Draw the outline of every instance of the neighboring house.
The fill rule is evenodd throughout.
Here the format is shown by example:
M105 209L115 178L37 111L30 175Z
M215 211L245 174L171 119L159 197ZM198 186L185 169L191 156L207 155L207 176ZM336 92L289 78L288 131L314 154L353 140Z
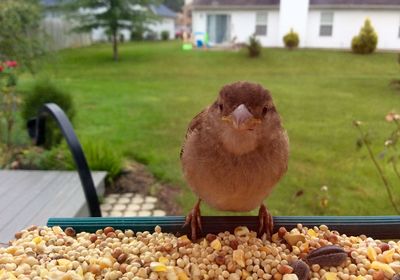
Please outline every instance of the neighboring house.
M162 31L168 31L169 33L169 39L174 39L176 30L175 29L175 21L177 16L176 13L164 5L160 4L162 5L156 6L151 6L150 8L154 14L161 18L160 19L159 21L150 25L149 27L152 31L156 33L159 39Z
M194 0L192 6L192 29L194 33L207 32L210 44L228 44L234 40L238 42L247 42L251 34L256 34L263 46L283 47L283 36L292 29L300 35L300 47L321 48L350 48L352 38L359 33L360 29L364 23L365 19L369 18L378 35L378 49L387 50L400 50L400 0Z
M71 31L74 26L71 20L67 20L54 8L59 4L59 0L40 0L44 8L44 17L42 25L46 33L49 38L47 41L47 47L51 50L57 50L65 48L76 47L80 47L90 45L92 42L90 33L76 33Z
M167 7L162 4L158 6L151 5L149 8L154 15L159 19L147 25L147 28L150 29L150 33L145 34L145 36L153 37L152 32L156 39L161 39L161 31L169 31L169 39L173 39L175 35L175 23L176 13L171 10ZM105 41L109 39L103 28L99 28L92 31L92 37L93 41ZM131 31L127 29L122 29L124 30L120 30L120 34L123 36L125 40L129 40L131 37ZM141 7L135 7L139 9Z

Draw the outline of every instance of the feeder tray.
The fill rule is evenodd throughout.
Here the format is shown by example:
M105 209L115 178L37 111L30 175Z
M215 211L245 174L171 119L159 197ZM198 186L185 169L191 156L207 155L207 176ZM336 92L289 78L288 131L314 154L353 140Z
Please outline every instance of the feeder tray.
M328 226L331 230L335 230L342 234L351 235L355 236L364 234L375 239L400 239L400 216L273 216L275 233L282 225L288 229L294 228L299 224L308 227L318 226L323 224ZM188 228L181 228L185 221L185 217L181 216L165 216L163 217L113 217L69 218L50 218L47 224L49 227L54 226L59 226L64 229L67 227L72 227L78 232L95 232L96 230L111 226L116 229L124 230L129 229L136 231L146 231L153 232L155 227L159 225L164 232L178 235L189 234ZM238 226L246 226L251 230L256 231L258 224L258 217L252 216L202 216L203 234L212 233L217 233L227 231L233 232L234 228Z

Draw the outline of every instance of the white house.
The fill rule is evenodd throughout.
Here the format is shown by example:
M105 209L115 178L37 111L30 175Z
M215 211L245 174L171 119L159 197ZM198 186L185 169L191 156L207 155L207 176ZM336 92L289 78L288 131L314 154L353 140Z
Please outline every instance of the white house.
M385 50L400 50L400 0L194 0L192 6L192 32L196 33L200 32L208 34L210 44L222 44L232 42L235 38L235 42L247 42L251 34L256 34L263 46L279 47L283 46L283 36L292 29L300 35L300 47L321 48L350 48L352 38L359 33L360 29L364 23L365 19L369 18L378 35L378 49Z
M108 36L103 28L98 28L90 32L82 33L70 32L76 24L64 17L57 7L60 3L60 0L41 0L41 3L45 9L45 14L42 25L49 37L49 48L54 50L72 47L79 47L89 45L93 42L104 41L108 41ZM158 19L147 26L154 35L155 39L161 39L161 31L169 31L169 39L174 39L175 35L175 23L176 13L171 10L163 4L156 6L152 4L149 8ZM130 40L130 30L121 30L120 32L123 36L125 40ZM102 12L102 9L97 9L96 12Z
M159 37L161 33L163 31L168 31L169 33L169 39L174 39L175 37L176 30L175 29L175 22L177 15L177 14L166 6L161 4L162 5L156 6L151 6L150 8L154 14L158 16L160 19L159 21L152 24L151 24L149 28L155 32Z

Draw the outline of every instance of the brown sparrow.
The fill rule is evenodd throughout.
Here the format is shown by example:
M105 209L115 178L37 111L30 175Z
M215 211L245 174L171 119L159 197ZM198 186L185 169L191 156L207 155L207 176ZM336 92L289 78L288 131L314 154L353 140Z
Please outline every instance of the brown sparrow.
M271 236L273 227L272 218L263 203L264 199L270 194L274 187L287 170L288 164L289 146L287 134L282 126L280 118L269 92L260 85L247 82L236 82L222 87L216 101L197 115L190 123L186 135L185 141L181 151L181 161L184 175L190 187L199 198L197 203L186 218L185 226L191 224L192 240L196 239L197 229L201 230L200 205L201 199L215 209L227 211L249 211L259 207L259 234L266 233Z

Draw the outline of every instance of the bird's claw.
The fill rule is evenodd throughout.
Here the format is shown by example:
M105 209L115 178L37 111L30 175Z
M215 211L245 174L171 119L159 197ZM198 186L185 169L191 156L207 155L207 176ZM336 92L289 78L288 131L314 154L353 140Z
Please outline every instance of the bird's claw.
M202 231L201 215L200 210L200 200L199 200L187 216L185 222L183 226L184 227L188 226L190 223L191 231L191 237L192 241L195 241L197 239L197 235L198 229L201 233Z
M272 216L266 208L264 204L262 204L259 209L259 215L258 213L259 221L259 226L258 235L261 236L265 233L267 235L267 239L271 240L271 238L273 231L273 220Z

